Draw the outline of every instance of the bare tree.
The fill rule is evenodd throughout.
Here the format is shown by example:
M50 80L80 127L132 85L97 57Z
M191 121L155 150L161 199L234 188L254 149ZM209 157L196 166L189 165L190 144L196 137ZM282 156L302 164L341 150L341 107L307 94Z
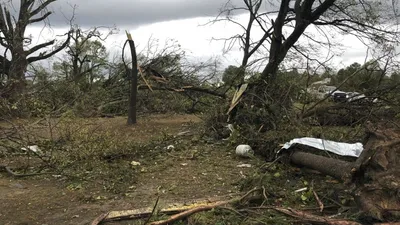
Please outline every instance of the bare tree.
M231 5L230 0L215 21L226 20L230 21L238 25L243 29L243 33L229 38L225 39L226 43L235 43L238 39L243 51L242 67L248 66L250 62L249 59L258 50L262 47L269 53L264 53L263 59L267 58L267 62L261 74L262 79L271 81L275 80L278 69L290 50L294 50L306 57L302 49L298 46L298 42L301 37L307 38L308 40L316 45L320 45L324 43L329 44L332 37L332 33L339 32L355 35L362 40L371 40L377 44L398 42L398 37L395 4L388 4L388 1L383 1L365 0L361 1L355 0L323 0L319 1L313 0L271 0L267 1L259 0L243 0L245 6L235 6ZM249 13L249 19L245 27L231 16L244 11ZM306 29L311 26L314 27L326 40L313 37L306 33ZM252 31L255 26L259 27L264 33L261 39L254 41Z
M44 0L40 1L36 0L20 0L19 10L17 19L14 17L10 11L9 5L5 2L0 3L0 45L6 49L3 56L0 58L1 72L6 75L9 81L9 91L14 94L22 93L25 88L25 74L27 67L30 63L49 58L59 52L66 47L70 39L69 34L67 38L61 45L55 46L57 40L53 40L46 42L27 48L27 45L31 44L31 38L24 35L28 26L33 24L45 21L52 13L52 12L46 10L46 7L57 0ZM9 50L12 59L6 58ZM46 49L52 46L55 47L51 50ZM41 51L39 54L31 55L39 51Z

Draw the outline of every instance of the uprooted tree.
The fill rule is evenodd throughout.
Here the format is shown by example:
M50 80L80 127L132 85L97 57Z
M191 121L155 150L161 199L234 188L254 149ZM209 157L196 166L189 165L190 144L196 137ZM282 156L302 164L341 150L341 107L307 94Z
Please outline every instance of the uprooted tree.
M325 66L321 59L319 48L334 48L335 34L354 35L372 47L381 55L377 59L357 68L340 82L339 87L353 78L358 85L358 90L364 91L367 96L389 91L398 90L398 84L385 84L384 79L387 73L388 64L392 63L391 59L397 55L393 52L393 48L399 41L397 6L395 1L326 0L322 1L308 0L285 0L279 1L243 0L243 6L233 6L230 0L215 21L228 21L239 26L244 32L224 39L226 50L233 48L235 43L239 43L240 47L243 52L243 59L240 67L249 70L256 64L262 67L257 79L252 79L246 91L240 97L236 96L235 110L231 110L230 116L236 124L250 136L254 136L264 131L276 130L286 122L292 124L299 124L303 121L297 119L293 107L292 96L294 85L285 80L284 72L280 71L289 56L296 56L316 65ZM396 181L399 169L398 162L399 155L398 142L387 137L373 138L378 135L370 129L370 143L366 145L364 153L354 164L297 151L290 155L290 161L301 166L306 166L350 183L354 186L353 193L361 208L376 220L389 220L394 217L399 218L398 185ZM245 26L233 15L244 11L249 15ZM351 108L348 114L340 117L345 117L352 113L357 108L347 104L328 106L341 109ZM363 105L361 109L367 117L374 114ZM327 99L327 97L313 105L310 109ZM362 83L355 79L359 75L363 79ZM398 137L397 130L391 137ZM263 148L255 151L269 151ZM250 145L251 137L246 140ZM314 115L308 110L306 114ZM359 122L368 120L363 118ZM371 68L371 64L376 65ZM298 118L303 118L301 114Z
M24 92L26 84L25 73L29 64L40 60L49 58L59 52L66 47L70 39L69 34L66 40L59 45L55 45L57 40L51 40L37 45L31 46L32 38L26 36L26 31L28 26L45 21L52 13L52 12L46 10L46 7L57 0L36 1L38 0L20 0L17 18L11 10L11 3L4 2L0 3L0 45L5 48L4 52L0 57L0 71L4 80L5 80L6 86L1 92L3 97L14 97L18 96ZM49 49L52 45L54 48L50 50Z

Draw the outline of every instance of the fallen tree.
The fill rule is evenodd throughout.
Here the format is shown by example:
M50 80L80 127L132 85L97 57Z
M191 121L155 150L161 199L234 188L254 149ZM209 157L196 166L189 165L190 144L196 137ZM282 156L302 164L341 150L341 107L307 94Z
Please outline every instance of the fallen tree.
M396 221L400 220L400 155L400 132L395 129L390 129L374 128L369 122L367 125L367 140L365 144L364 150L358 159L353 162L349 162L338 159L329 158L303 151L313 150L303 146L298 146L285 153L291 163L313 169L323 173L329 175L346 183L351 191L357 204L366 216L381 221Z

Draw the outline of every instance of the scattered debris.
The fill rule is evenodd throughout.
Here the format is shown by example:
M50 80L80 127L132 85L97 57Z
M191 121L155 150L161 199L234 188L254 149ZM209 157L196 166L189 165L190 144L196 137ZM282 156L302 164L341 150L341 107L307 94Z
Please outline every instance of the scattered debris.
M305 137L303 138L298 138L294 139L289 142L285 143L282 149L288 149L297 144L303 145L311 147L322 150L331 152L342 156L346 156L359 157L362 151L363 151L363 147L362 143L356 143L352 144L327 140L315 138ZM279 154L281 151L277 153Z
M360 223L352 221L340 219L329 219L325 217L321 216L314 215L309 213L294 209L290 208L274 207L269 207L269 209L273 209L279 212L284 214L298 219L305 222L313 224L317 224L338 225L361 225Z
M232 110L238 105L242 97L242 96L246 90L248 86L248 84L246 83L244 84L242 84L236 91L233 98L229 109L228 110L227 115L229 115Z
M229 139L232 135L234 131L235 131L234 126L233 124L229 124L225 126L229 131L229 137L223 139L221 140L227 141L225 140L229 140Z
M400 220L400 203L398 200L399 181L400 177L399 169L400 161L400 135L399 130L384 128L386 127L376 127L370 123L366 124L367 135L365 148L354 162L347 161L304 152L307 149L295 147L287 154L291 163L300 166L312 169L340 180L351 187L351 192L357 204L366 216L381 221ZM344 148L346 150L355 154L357 151L351 150ZM343 152L343 148L340 148L338 150Z
M238 145L236 148L236 155L243 157L250 157L254 155L254 151L252 150L251 146L242 144L243 145Z
M43 153L37 145L30 145L32 146L27 146L27 148L23 147L20 149L24 151L28 151L28 150L38 154L43 154Z
M175 146L173 145L168 145L167 148L167 150L171 150L175 149Z
M193 214L210 210L225 205L233 204L241 202L245 199L251 196L255 192L260 191L256 187L241 197L234 198L230 200L226 200L213 202L208 201L196 202L192 204L187 205L183 204L176 204L170 208L162 209L158 212L167 215L172 215L171 217L165 220L155 221L147 224L152 225L162 225L171 224L176 221L189 217ZM145 209L132 210L116 211L112 211L101 215L94 220L90 225L97 225L105 222L125 220L142 219L142 218L151 217L154 212L154 208L147 208Z
M241 164L236 166L239 168L250 168L253 166L250 164Z
M235 130L233 124L229 124L226 126L231 132L232 134Z
M189 131L181 131L183 132L179 132L176 136L187 136L191 135L191 132Z
M130 163L132 167L136 167L141 165L141 163L136 161L131 161L131 163Z
M317 193L313 190L313 193L316 200L319 206L320 210L321 213L324 209L324 205L322 201L320 199Z
M308 190L308 189L309 188L305 187L294 191L294 193L302 192Z

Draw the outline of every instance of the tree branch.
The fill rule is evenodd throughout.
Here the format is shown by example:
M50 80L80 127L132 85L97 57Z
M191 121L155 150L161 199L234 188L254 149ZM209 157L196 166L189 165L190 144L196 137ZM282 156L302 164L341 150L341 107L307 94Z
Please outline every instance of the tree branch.
M88 69L81 73L81 75L83 75L89 73L95 69L101 66L104 66L108 64L105 63L101 63L97 64Z
M314 21L316 20L332 6L334 5L335 0L327 0L320 4L311 14L311 18L313 22Z
M32 19L31 19L27 22L30 24L43 21L44 20L49 16L53 13L52 12L48 12L42 16L38 18Z
M6 25L4 12L2 7L1 6L0 4L0 28L1 32L5 35L6 38L8 34L9 35L8 27Z
M55 40L51 40L53 41L46 42L35 46L24 52L27 54L25 55L29 55L41 49L49 46L54 44L55 42Z
M8 28L8 34L11 38L13 36L14 32L12 23L11 16L10 12L7 10L5 10L5 18Z
M62 50L68 45L71 38L71 31L67 34L68 36L65 42L54 50L49 53L45 54L39 54L39 56L36 56L30 57L27 59L28 63L31 63L39 60L46 59L56 54Z
M55 0L47 0L45 1L39 6L34 10L29 13L29 16L30 18L34 16L39 13L44 9L50 4L53 2L57 1Z

